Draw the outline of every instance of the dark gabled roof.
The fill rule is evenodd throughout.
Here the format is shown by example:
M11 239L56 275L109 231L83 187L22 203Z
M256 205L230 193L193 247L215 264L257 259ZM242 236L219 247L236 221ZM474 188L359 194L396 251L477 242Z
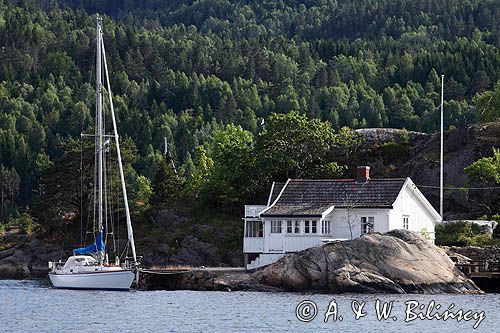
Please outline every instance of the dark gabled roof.
M351 179L335 180L307 180L293 179L288 182L283 192L275 204L260 215L263 217L306 216L321 216L329 207L342 208L348 207L361 208L391 208L402 188L407 178L393 178L391 179L371 179L365 182Z
M273 184L271 188L271 191L269 196L268 205L270 205L275 201L282 189L285 184L286 183L277 182L273 182Z

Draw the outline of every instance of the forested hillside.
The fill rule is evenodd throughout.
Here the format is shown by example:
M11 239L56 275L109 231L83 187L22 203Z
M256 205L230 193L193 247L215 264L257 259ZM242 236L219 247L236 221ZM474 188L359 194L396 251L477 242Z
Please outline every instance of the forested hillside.
M55 174L77 175L79 170L55 170L58 161L78 156L80 133L92 131L95 102L95 12L103 14L105 42L121 136L129 139L130 158L127 176L135 199L145 205L154 190L156 171L163 163L163 141L167 137L179 177L190 198L210 197L216 207L238 207L244 199L258 197L271 179L289 176L330 176L343 173L329 147L348 145L352 138L345 129L342 137L333 137L341 128L392 127L433 133L438 127L440 75L445 74L445 128L498 119L498 111L489 107L495 84L500 78L500 7L497 0L426 0L274 1L182 0L168 1L68 0L20 1L0 0L0 177L2 192L2 210L0 218L6 220L28 207L39 207L54 180L48 179ZM284 133L286 128L297 128L299 141L282 157L272 144L281 139L269 131ZM51 205L61 205L59 213L66 211L62 202L66 198L57 198ZM271 114L287 114L296 111L286 118ZM323 121L311 122L300 115ZM313 156L302 154L305 146Z

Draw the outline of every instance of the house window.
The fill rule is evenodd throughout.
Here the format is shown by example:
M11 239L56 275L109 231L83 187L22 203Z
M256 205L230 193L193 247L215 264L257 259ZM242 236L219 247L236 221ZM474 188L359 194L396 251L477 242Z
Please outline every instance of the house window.
M294 233L298 233L300 232L299 225L299 221L295 221L289 220L287 222L287 233L291 234Z
M317 221L311 221L311 233L316 234L317 232Z
M327 235L331 234L331 221L322 220L322 233L323 235Z
M305 222L304 229L304 233L311 233L316 234L317 232L317 221L315 220L306 220Z
M271 221L271 233L281 233L282 231L282 222L280 221Z
M409 230L409 216L403 216L403 229L405 230Z
M371 232L374 230L374 217L361 217L361 234L363 234Z
M247 221L246 236L247 237L263 237L262 223L259 221Z

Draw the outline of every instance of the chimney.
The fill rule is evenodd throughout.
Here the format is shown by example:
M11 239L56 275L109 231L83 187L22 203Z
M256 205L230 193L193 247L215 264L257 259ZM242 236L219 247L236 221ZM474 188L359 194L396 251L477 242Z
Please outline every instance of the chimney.
M357 175L356 180L361 182L365 182L369 180L370 178L370 167L368 166L358 166L357 169Z

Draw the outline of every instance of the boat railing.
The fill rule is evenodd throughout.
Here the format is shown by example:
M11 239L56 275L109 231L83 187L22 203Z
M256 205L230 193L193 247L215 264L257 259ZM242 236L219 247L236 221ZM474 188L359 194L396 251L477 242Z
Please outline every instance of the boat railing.
M133 257L125 257L124 263L123 267L128 270L134 270L140 267L143 256L137 256L135 261Z
M49 269L52 272L56 271L54 270L59 270L64 266L66 262L61 260L60 260L56 262L49 261L48 263Z

